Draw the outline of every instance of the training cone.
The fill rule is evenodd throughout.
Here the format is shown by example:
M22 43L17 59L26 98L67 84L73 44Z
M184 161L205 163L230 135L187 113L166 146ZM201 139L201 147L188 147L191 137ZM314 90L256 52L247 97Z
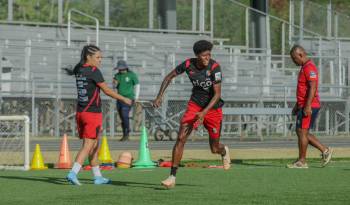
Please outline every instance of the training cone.
M98 154L98 158L101 163L111 164L112 163L112 159L110 153L109 147L108 145L107 138L104 136L102 139L102 143Z
M41 155L40 145L38 144L36 144L35 152L34 153L31 164L31 169L34 170L44 170L48 168L44 165L42 154Z
M117 164L116 162L118 168L130 168L131 166L131 165L133 158L131 153L129 152L125 152L121 153L117 162Z
M140 143L138 159L133 165L136 168L154 168L156 165L156 163L151 160L148 144L148 140L147 131L145 127L143 125L142 130Z
M64 134L61 145L59 158L58 161L56 168L63 169L70 169L72 164L71 157L69 150L67 135L65 134Z

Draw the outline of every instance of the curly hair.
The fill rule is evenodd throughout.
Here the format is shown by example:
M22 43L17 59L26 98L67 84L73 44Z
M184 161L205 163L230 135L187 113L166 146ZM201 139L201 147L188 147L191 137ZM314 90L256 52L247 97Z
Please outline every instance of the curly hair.
M195 55L197 55L205 51L211 51L213 47L213 44L211 42L204 40L200 40L196 42L193 46L193 50Z

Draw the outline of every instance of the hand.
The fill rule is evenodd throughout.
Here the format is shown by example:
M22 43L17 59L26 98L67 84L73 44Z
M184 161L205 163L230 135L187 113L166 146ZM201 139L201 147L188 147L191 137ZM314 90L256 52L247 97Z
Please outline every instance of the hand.
M311 116L312 112L312 110L311 106L306 106L303 111L304 115L307 116Z
M125 104L129 105L130 107L133 103L133 100L132 100L128 98L124 98L123 100Z
M196 115L196 119L200 122L198 123L202 123L206 114L208 113L204 111L201 112L197 112Z
M160 97L157 97L154 101L153 99L152 106L155 108L159 108L161 106L162 100Z

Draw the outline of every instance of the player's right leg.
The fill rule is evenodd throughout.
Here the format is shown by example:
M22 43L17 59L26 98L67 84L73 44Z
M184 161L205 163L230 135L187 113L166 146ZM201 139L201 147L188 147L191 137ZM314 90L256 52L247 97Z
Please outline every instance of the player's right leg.
M175 186L176 174L183 154L184 148L184 146L187 140L193 129L192 125L188 124L182 124L180 125L179 134L177 140L173 148L172 157L172 166L170 172L170 176L166 179L161 182L162 185L167 188L172 188Z

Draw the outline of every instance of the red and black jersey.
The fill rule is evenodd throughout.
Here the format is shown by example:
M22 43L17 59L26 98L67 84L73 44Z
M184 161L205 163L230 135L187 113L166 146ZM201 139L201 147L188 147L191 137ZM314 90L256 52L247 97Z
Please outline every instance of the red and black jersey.
M197 59L195 58L191 58L178 65L175 69L177 74L180 74L186 72L189 78L193 85L191 100L203 108L207 106L214 95L214 91L213 84L221 83L222 77L221 69L219 64L215 61L211 59L207 67L203 69L199 69L196 65ZM213 107L215 109L223 106L224 102L221 98Z
M77 92L78 96L77 103L77 112L89 112L100 113L102 112L101 108L100 89L97 84L104 82L104 79L99 69L95 67L92 67L86 64L83 65L83 66L79 68L78 72L75 74L76 80Z

